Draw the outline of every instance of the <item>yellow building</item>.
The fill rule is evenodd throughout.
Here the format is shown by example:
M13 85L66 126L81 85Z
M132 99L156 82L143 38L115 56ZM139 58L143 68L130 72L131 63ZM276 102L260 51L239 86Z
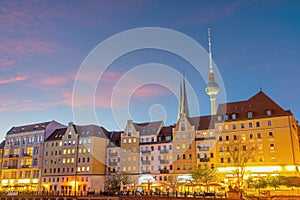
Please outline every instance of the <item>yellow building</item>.
M246 101L234 102L220 105L218 109L218 113L225 113L225 115L217 115L218 120L215 121L215 128L217 133L216 138L217 139L215 149L218 160L215 164L218 170L224 174L229 180L238 177L232 172L236 165L234 163L232 153L236 148L247 157L246 154L248 154L249 159L246 164L245 173L245 177L251 176L256 177L262 177L279 175L290 176L299 176L299 171L300 157L299 146L298 123L294 118L291 111L283 109L264 93L261 91Z

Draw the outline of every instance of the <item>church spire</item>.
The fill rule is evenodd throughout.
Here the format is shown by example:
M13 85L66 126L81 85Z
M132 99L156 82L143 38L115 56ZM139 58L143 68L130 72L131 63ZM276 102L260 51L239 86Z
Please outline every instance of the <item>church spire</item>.
M217 83L215 82L213 68L212 54L211 47L210 29L209 27L208 30L208 39L209 57L209 78L206 89L206 93L210 96L211 106L211 115L216 115L216 95L217 95L219 91L219 87Z
M183 73L180 84L180 99L178 111L178 120L183 112L184 114L185 112L185 116L188 117L189 117L189 111L187 97L185 81L185 72L183 72Z

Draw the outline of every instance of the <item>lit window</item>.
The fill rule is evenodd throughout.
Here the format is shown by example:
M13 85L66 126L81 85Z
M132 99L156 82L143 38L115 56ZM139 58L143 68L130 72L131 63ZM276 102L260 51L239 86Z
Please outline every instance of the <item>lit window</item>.
M136 143L136 138L133 138L133 143Z
M186 144L182 144L182 149L185 149L186 148Z
M86 171L89 171L90 169L90 167L88 167L87 166Z
M66 154L67 150L65 150L67 149L63 150L63 154Z
M271 143L270 146L270 150L275 150L275 144Z
M77 171L80 172L80 167L79 168L78 166Z
M81 167L83 168L80 170L84 172L85 171L85 167Z
M131 138L129 138L128 141L129 145L132 141Z
M176 146L177 151L179 148L180 150L180 145L178 143Z
M124 144L126 144L126 139L124 139Z

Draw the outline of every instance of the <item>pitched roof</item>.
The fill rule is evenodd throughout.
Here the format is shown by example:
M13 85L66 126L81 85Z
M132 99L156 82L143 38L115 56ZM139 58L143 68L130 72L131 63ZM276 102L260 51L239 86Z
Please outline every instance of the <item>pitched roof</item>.
M159 132L163 124L163 121L156 121L154 122L138 123L133 123L134 127L135 127L136 131L140 132L140 135L143 136L147 135L151 135L155 134Z
M214 123L216 120L216 116L208 115L206 116L200 116L188 118L188 120L192 126L194 126L196 130L202 130L213 129L214 127Z
M116 131L118 132L113 131L108 133L108 137L110 141L108 145L108 147L116 147L114 146L120 147L121 138L121 134L124 132L120 131Z
M19 133L24 132L29 132L37 130L45 130L46 126L52 122L53 121L49 121L47 122L37 123L28 125L13 127L7 132L7 135Z
M61 140L63 135L64 135L67 129L68 128L59 128L61 129L56 129L47 139L46 141L48 141Z
M79 137L89 137L93 136L97 137L108 138L109 134L109 133L104 127L95 125L91 124L93 125L73 125L74 128L77 134L79 134Z
M285 110L276 103L268 96L263 92L261 91L256 94L247 100L222 104L219 105L217 114L219 115L230 114L236 114L236 119L239 119L248 118L248 112L252 112L253 114L253 118L260 117L269 117L266 111L269 110L272 112L272 116L290 115L292 113L288 110Z

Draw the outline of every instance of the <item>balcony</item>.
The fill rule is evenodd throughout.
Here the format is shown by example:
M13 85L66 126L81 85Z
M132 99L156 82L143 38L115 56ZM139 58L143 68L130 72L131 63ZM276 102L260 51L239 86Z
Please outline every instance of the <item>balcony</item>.
M169 164L169 160L160 160L160 164Z
M32 166L28 165L22 165L21 168L30 168Z
M9 154L9 156L7 157L12 158L19 158L19 155L17 154Z
M109 162L109 166L117 166L117 162Z
M23 153L22 156L25 157L31 157L32 155L33 154Z
M140 173L145 174L150 174L150 171L148 170L142 170L142 172Z
M17 169L19 167L16 165L12 165L7 167L9 169Z
M141 153L144 154L150 154L152 152L149 150L142 150Z
M214 136L196 136L196 139L201 140L214 140L217 138Z
M210 158L206 158L208 157L204 158L200 158L200 160L199 158L200 162L209 162L210 160Z
M109 156L112 157L117 157L118 153L117 155L117 151L116 153L109 153Z
M199 151L209 151L209 147L205 146L204 147L198 146Z
M169 150L165 149L164 150L160 150L160 154L168 154L169 152Z
M169 174L169 170L163 169L159 170L160 172L160 174Z
M143 160L141 161L143 165L149 165L150 164L150 160Z

